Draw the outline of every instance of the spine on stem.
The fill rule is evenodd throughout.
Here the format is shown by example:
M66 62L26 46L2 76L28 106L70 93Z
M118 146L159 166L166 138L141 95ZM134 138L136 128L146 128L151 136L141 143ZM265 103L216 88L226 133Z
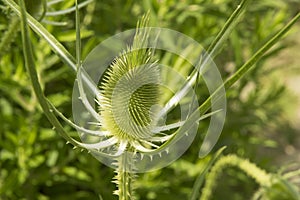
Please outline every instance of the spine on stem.
M132 154L129 154L125 153L117 159L116 163L117 167L116 171L116 175L114 178L113 182L117 185L117 189L118 190L114 191L114 194L119 196L119 200L133 200L135 199L134 190L135 189L134 184L133 184L136 177L136 175L134 172L134 168L132 160L133 158Z

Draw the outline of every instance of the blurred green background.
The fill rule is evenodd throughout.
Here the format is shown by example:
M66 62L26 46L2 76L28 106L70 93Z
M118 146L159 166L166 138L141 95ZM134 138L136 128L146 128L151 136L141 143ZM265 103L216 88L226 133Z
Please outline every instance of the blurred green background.
M15 26L4 46L0 48L0 200L42 199L99 199L99 193L103 199L118 199L112 193L116 188L111 181L114 174L113 170L102 164L85 151L73 150L54 130L44 115L34 95L23 63L22 44L16 18L1 0L0 5L0 39L2 44L10 27ZM299 21L286 38L269 51L250 73L227 92L228 110L224 129L214 151L226 145L225 154L232 153L248 158L259 166L271 172L277 172L283 168L300 168L300 69L299 65L300 49L300 24ZM183 33L193 38L207 48L239 2L228 0L144 0L140 1L128 0L103 0L92 2L86 7L80 10L82 25L83 58L101 41L119 32L135 27L139 17L149 10L151 26L166 27ZM232 32L215 61L224 79L234 73L252 54L290 19L300 9L300 2L296 0L253 0L244 16ZM195 180L211 156L201 159L197 157L200 144L204 136L200 133L206 130L209 120L199 126L199 133L194 142L182 158L164 169L139 175L137 179L137 196L141 199L188 199ZM65 115L71 118L72 102L71 97L75 75L59 59L52 51L46 42L33 33L31 38L39 75L46 95ZM223 199L240 200L249 199L258 187L254 182L241 172L233 168L224 171L212 199ZM43 23L46 27L71 53L75 54L75 46L74 13L45 18L49 21L67 22L65 26L55 26ZM48 7L48 11L63 10L74 4L73 0L58 3ZM66 125L65 129L72 135L77 136L76 132ZM296 177L294 181L300 186L300 178Z

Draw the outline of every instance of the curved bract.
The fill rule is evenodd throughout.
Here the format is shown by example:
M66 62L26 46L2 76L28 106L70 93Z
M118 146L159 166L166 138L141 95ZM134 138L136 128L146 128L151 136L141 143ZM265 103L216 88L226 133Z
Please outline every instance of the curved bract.
M162 94L160 87L168 85L162 81L161 72L167 69L165 66L159 65L157 60L154 60L154 46L148 41L149 37L154 35L150 28L142 28L148 24L148 16L146 15L141 20L134 32L130 31L126 37L132 37L132 33L134 33L133 41L129 44L123 45L127 48L115 57L111 56L113 60L106 71L99 69L100 62L93 62L90 60L99 60L99 56L95 59L88 56L82 67L79 68L77 77L79 101L77 102L83 106L83 110L87 110L91 115L91 120L96 120L101 133L103 132L108 133L105 137L98 137L96 144L98 152L93 151L94 155L101 160L103 160L103 154L117 156L127 152L140 160L147 154L152 161L154 155L162 155L163 152L168 152L170 146L177 142L174 132L170 134L169 130L175 130L183 124L187 114L178 119L183 121L171 124L158 126L160 109L164 105L159 105ZM96 101L98 105L98 117L95 111L95 107L89 102L93 101L94 95L88 95L85 91L85 87L82 81L83 71L97 79L93 82L99 82L99 93ZM182 86L185 82L185 78L180 76L176 71L168 69L168 74L180 81ZM82 140L88 142L90 133L77 129L84 134ZM76 119L76 111L75 114L75 119L81 120L83 115L81 112ZM190 92L188 96L194 95L193 90L189 87ZM94 50L98 53L91 53L91 55L97 55L100 50ZM174 88L167 86L171 91L176 92ZM181 104L179 98L175 104ZM194 97L192 105L197 101ZM194 131L197 126L197 120L195 123ZM106 142L110 139L111 145ZM107 162L110 166L113 161ZM86 120L86 125L91 121ZM76 106L77 111L79 106ZM183 145L188 147L190 145Z
M164 167L180 157L190 146L197 132L199 122L207 117L211 117L211 123L205 141L202 145L203 153L207 154L215 144L222 130L226 110L225 91L222 87L223 82L218 70L209 55L205 53L201 45L194 40L178 32L167 29L153 27L145 28L148 19L146 15L138 25L137 29L123 32L105 40L94 49L90 53L77 72L77 80L73 92L73 115L82 140L96 158L107 165L115 168L114 161L118 156L125 154L132 158L135 171L143 172ZM211 112L206 114L199 111L198 98L193 87L198 87L200 77L204 80L209 92L212 93L219 89L211 101ZM172 54L180 57L188 62L187 74L184 75L171 66L159 63L159 56L155 50ZM91 91L88 83L99 83L99 88ZM108 145L106 141L110 141L112 145Z

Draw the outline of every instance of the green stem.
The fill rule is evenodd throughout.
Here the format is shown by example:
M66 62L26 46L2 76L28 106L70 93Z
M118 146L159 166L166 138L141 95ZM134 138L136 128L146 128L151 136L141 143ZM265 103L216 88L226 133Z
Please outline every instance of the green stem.
M228 155L219 159L213 167L209 173L206 178L206 183L203 189L202 190L202 194L200 198L200 200L207 200L210 198L215 187L217 182L217 179L221 173L223 169L229 166L238 168L247 174L248 176L253 178L260 186L265 187L269 187L272 183L272 176L262 169L261 169L246 159L241 158L235 155Z
M77 0L75 1L76 13L75 11L76 16L76 20L75 18L76 24L76 57L77 71L80 66L81 62L81 41L80 24L80 20L78 4Z
M230 33L235 26L239 19L241 15L245 10L246 6L248 5L251 0L242 0L241 2L231 15L224 25L221 30L210 45L207 50L207 53L211 56L209 57L214 58L217 53L216 51L217 49L219 50L222 48L219 48L223 43L225 39L227 39Z
M230 87L241 78L250 70L251 70L255 63L261 59L263 55L281 39L290 29L297 21L300 17L300 11L289 23L276 34L264 45L241 67L239 69L233 76L228 79L227 80L224 85L225 85L225 89L227 89Z

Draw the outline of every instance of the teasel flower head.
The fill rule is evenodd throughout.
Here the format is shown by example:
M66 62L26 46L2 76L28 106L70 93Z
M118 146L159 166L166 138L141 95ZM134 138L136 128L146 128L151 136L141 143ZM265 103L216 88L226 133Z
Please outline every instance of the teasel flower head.
M137 140L146 141L152 137L151 126L154 121L155 114L153 108L154 105L158 104L158 100L160 95L159 88L160 73L156 62L153 62L152 53L151 49L146 49L141 46L143 43L147 42L148 33L145 31L137 29L132 46L130 47L117 58L113 62L105 74L100 87L101 91L101 99L99 99L100 114L103 128L110 132L112 136L116 137L120 141L125 141L131 146L138 148L135 144ZM147 17L144 17L138 27L144 27L148 21Z

